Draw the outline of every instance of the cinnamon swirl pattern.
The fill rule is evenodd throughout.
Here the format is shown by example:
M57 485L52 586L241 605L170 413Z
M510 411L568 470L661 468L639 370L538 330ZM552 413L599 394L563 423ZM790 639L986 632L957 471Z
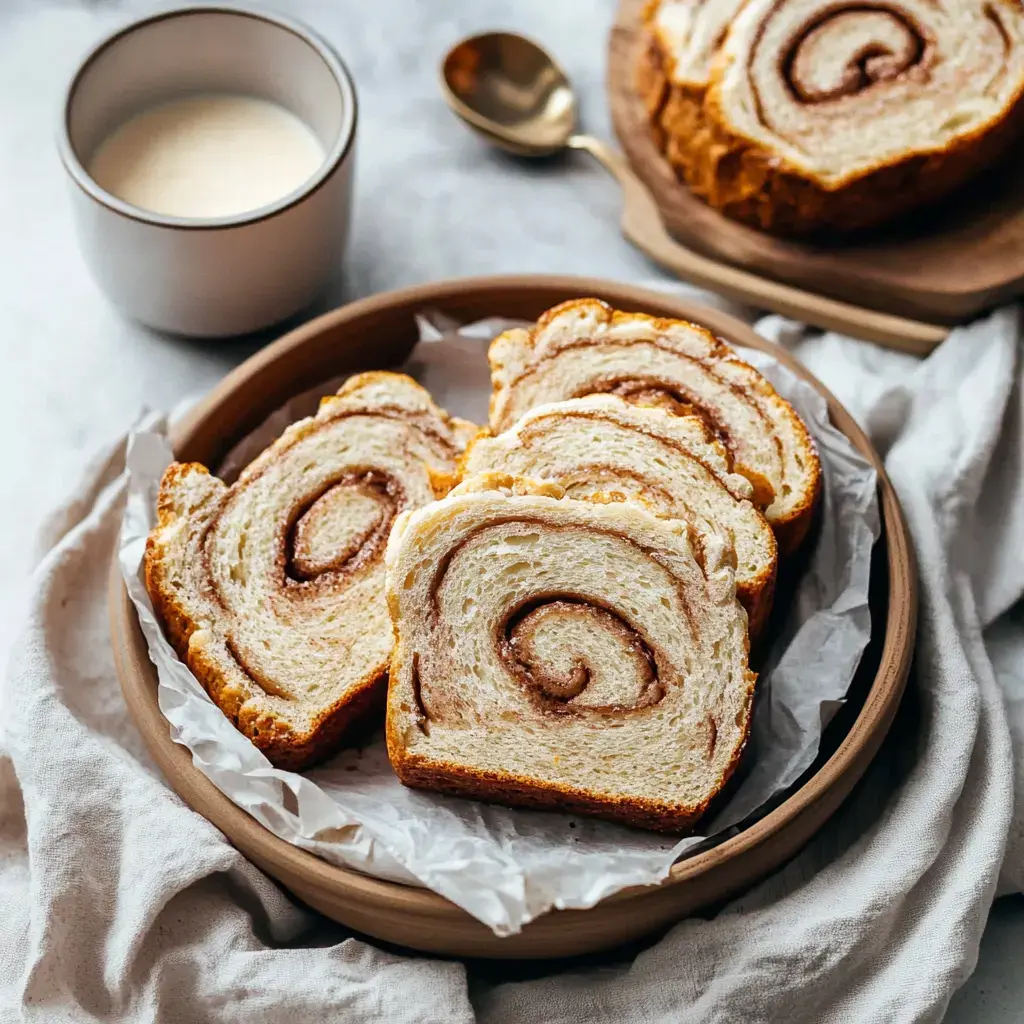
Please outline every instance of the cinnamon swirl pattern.
M279 767L302 768L332 752L364 712L383 701L383 685L393 640L384 591L383 551L393 522L401 512L427 504L450 487L458 458L475 427L448 417L408 376L370 372L353 378L336 395L324 399L317 414L290 427L228 487L199 464L172 464L163 476L158 502L158 524L148 540L145 564L146 584L156 610L178 652L223 712Z
M1020 134L1024 119L1024 10L1016 0L881 0L868 4L798 0L655 0L646 10L647 45L640 62L637 81L661 147L691 189L727 215L765 229L792 234L855 230L880 224L907 210L942 198L1000 156Z
M538 405L607 392L637 405L657 407L675 415L698 414L726 448L736 473L744 475L753 487L752 501L764 510L783 554L795 551L807 533L820 487L821 467L813 442L796 412L755 369L738 358L734 350L701 327L685 322L615 311L597 299L581 299L563 304L542 315L534 328L509 330L494 340L489 353L493 388L489 426L496 433L510 428L521 415Z
M735 550L737 593L749 616L751 636L760 634L771 607L777 563L777 545L769 524L749 500L753 490L746 478L730 472L728 453L697 416L668 416L662 410L632 406L616 395L595 395L539 407L525 414L513 428L493 438L484 431L468 448L459 466L466 476L490 471L557 483L570 498L601 501L638 501L662 515L683 520L729 537Z
M632 503L597 504L564 497L561 488L493 474L469 478L445 499L398 517L387 548L387 595L397 633L388 691L387 738L389 758L400 779L408 785L525 806L555 807L665 831L686 830L698 820L736 767L747 737L755 676L747 668L747 618L736 597L729 544L719 535L694 533L683 521L663 519Z

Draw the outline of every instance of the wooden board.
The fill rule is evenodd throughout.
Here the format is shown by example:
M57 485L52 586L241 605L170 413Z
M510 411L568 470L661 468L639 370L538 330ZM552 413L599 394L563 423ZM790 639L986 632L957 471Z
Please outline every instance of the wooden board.
M971 183L943 206L920 212L891 229L846 244L825 247L780 239L728 220L697 199L679 180L652 140L645 110L634 89L635 68L643 42L639 16L646 0L621 0L609 47L608 90L613 125L628 160L653 193L669 231L683 243L704 254L806 289L878 310L937 322L954 323L1024 293L1024 177L1018 173L1024 144L996 169Z
M176 429L171 441L179 458L217 465L231 447L291 396L348 370L395 365L412 349L416 339L415 313L430 307L464 321L495 314L534 320L545 308L572 297L597 295L619 308L694 320L738 344L769 351L826 397L833 422L878 469L883 528L873 564L872 621L875 631L844 709L827 730L824 751L800 787L756 824L722 844L676 865L663 885L619 893L590 909L547 913L518 934L501 940L452 903L426 890L378 880L327 863L279 839L225 797L193 765L189 751L171 741L168 724L157 707L156 674L115 560L111 568L110 613L115 661L127 705L158 765L184 800L224 832L238 849L302 900L331 917L373 937L430 952L468 957L549 958L592 952L640 938L754 883L793 856L837 809L868 766L893 720L910 667L916 621L917 589L912 550L897 498L868 439L841 405L791 357L730 316L678 298L630 286L588 278L522 276L441 282L382 294L330 312L281 338L232 372Z

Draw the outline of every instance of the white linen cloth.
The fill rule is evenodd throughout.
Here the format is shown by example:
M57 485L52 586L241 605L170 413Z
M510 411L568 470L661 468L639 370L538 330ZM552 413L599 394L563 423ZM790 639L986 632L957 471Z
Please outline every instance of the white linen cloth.
M1003 891L1019 889L1024 878L1024 817L1013 796L1021 781L1024 623L1012 606L1024 591L1024 439L1018 314L1009 308L955 334L924 363L832 335L805 337L796 326L770 317L758 327L790 344L870 430L903 503L920 561L921 603L915 674L895 733L848 804L789 866L709 920L686 920L629 964L494 984L492 969L477 980L462 964L396 955L317 924L315 916L295 907L208 824L173 795L154 771L123 707L112 667L104 596L124 488L121 445L94 470L49 527L54 545L35 572L29 620L17 647L4 692L0 848L0 1006L29 1020L80 1019L284 1020L344 1008L361 1020L597 1021L754 1020L938 1020L952 992L970 972L1002 867Z
M808 335L773 318L760 325L787 342L871 431L899 493L918 549L922 591L916 670L895 733L848 804L790 865L709 920L687 920L636 957L521 981L497 969L381 951L296 906L168 790L149 760L123 706L109 651L104 589L119 511L121 446L99 459L44 532L47 553L33 575L27 613L0 698L0 1021L300 1021L333 1017L356 1021L928 1021L940 1019L951 994L972 969L992 895L1024 888L1024 815L1013 793L1024 791L1024 614L1024 403L1018 314L1009 309L957 333L923 363L831 335ZM523 269L638 276L645 264L613 236L617 194L581 164L527 173L483 154L430 94L439 52L461 33L504 23L551 41L586 93L588 126L601 129L602 40L613 4L553 4L546 0L366 4L299 0L287 8L317 25L353 64L362 97L362 204L347 288L358 294L432 275ZM128 414L109 396L144 378L148 395L172 398L231 359L202 346L164 345L119 320L97 300L74 254L51 148L53 107L72 59L97 36L150 3L41 4L9 0L0 7L0 245L15 245L2 278L5 375L23 347L46 348L48 376L65 371L55 335L73 336L93 372L86 390L73 378L66 386L84 421L127 425ZM384 137L415 147L421 164L391 156ZM20 445L47 425L20 423L3 436ZM93 388L104 372L121 383L104 393ZM9 506L39 491L2 491ZM411 191L411 166L431 179ZM397 136L388 118L405 118Z

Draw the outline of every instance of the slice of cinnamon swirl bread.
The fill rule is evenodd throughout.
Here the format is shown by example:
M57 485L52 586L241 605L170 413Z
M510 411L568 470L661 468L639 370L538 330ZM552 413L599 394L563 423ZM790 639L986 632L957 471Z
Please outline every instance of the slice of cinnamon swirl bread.
M656 140L677 172L696 194L731 218L778 233L799 235L853 231L880 225L909 210L938 201L1001 157L1024 130L1024 10L1018 0L880 0L870 3L809 0L652 0L643 12L646 42L637 71L637 87L647 108Z
M278 767L302 768L334 751L348 728L376 703L379 707L393 638L384 592L383 552L393 520L400 512L427 504L450 486L458 457L475 427L447 416L411 378L391 373L366 373L350 379L336 395L324 399L316 416L293 424L228 487L199 464L172 464L165 473L158 498L158 523L148 541L145 562L146 586L171 642L222 711Z
M638 500L660 514L701 524L705 530L727 534L735 548L737 592L749 615L751 636L760 634L771 607L777 564L777 543L765 518L748 500L753 490L746 478L728 471L728 454L698 416L670 416L658 409L633 406L618 396L595 395L537 407L524 415L511 429L493 438L485 430L470 444L459 466L465 476L491 471L561 484L568 497L601 500Z
M682 521L664 519L633 503L602 504L565 498L559 486L488 474L467 479L445 499L397 518L387 549L387 595L397 633L388 692L387 739L390 762L404 784L506 803L592 814L646 828L677 832L693 826L734 771L746 742L755 677L748 669L747 620L735 593L732 550L722 536L695 532Z
M612 393L638 405L655 406L671 414L700 416L729 452L735 471L751 481L754 503L763 508L783 554L796 550L808 530L820 487L820 464L812 438L794 409L757 370L741 360L733 349L705 329L688 322L615 311L598 299L577 299L543 313L534 328L507 330L492 343L489 354L493 389L490 416L491 430L504 431L534 406L600 393Z

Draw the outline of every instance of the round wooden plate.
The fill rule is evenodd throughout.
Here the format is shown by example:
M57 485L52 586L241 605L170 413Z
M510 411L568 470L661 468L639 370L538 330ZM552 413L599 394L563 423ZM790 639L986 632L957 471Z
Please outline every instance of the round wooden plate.
M693 195L682 185L652 139L647 116L634 85L640 49L644 44L640 15L647 0L621 0L610 40L607 86L614 128L628 160L653 194L669 231L685 244L709 256L812 291L882 311L939 322L963 320L1024 293L1024 177L1018 173L1020 151L1010 154L995 170L965 187L953 200L909 218L892 228L843 245L819 246L783 240L726 219Z
M573 277L525 276L469 279L423 285L367 298L323 315L271 344L232 372L175 430L172 440L177 457L216 466L231 447L292 396L349 370L398 365L418 340L414 314L432 307L466 322L494 314L533 320L545 309L572 297L598 296L618 308L693 320L738 344L769 351L826 396L833 422L878 469L884 529L875 553L872 616L875 634L859 670L842 723L830 729L827 750L801 787L760 821L722 844L677 864L663 885L617 893L591 909L551 912L530 923L520 934L501 939L456 906L430 891L374 879L327 863L280 840L226 798L194 765L187 749L174 743L157 705L157 676L116 564L111 568L110 611L115 659L126 702L156 762L184 801L222 830L239 850L303 901L351 928L390 942L431 952L470 957L547 958L590 952L642 937L752 884L791 858L841 804L878 750L895 714L910 666L916 620L917 592L912 550L897 498L868 439L838 402L791 357L730 316L679 298L608 281Z

